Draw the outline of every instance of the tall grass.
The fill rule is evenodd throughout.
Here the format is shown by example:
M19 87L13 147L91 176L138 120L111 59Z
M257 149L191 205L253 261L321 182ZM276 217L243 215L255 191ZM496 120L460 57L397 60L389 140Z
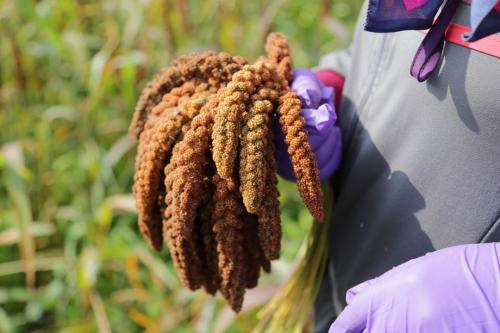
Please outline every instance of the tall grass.
M313 66L322 54L347 45L360 1L286 1L128 0L114 1L2 0L0 6L0 332L212 332L216 331L245 332L252 326L254 315L250 308L263 303L289 273L299 247L313 220L302 207L292 184L280 182L284 231L282 259L273 266L273 274L261 279L261 286L247 296L247 312L235 319L219 298L209 298L202 292L190 292L180 286L167 251L154 253L138 233L133 199L130 195L136 144L126 133L136 99L145 82L160 68L168 65L172 58L193 51L207 49L222 50L254 59L262 53L263 40L269 31L280 31L289 35L296 66Z

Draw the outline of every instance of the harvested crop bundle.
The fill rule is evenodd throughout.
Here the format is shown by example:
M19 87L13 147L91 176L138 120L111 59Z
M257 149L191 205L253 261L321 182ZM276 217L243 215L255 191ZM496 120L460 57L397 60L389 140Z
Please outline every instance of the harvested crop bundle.
M290 53L285 35L273 33L269 36L266 43L267 56L250 65L242 58L209 51L182 57L157 75L145 88L138 102L129 132L139 139L133 190L136 200L140 230L154 249L160 250L165 239L181 282L187 287L193 290L203 287L210 295L220 291L235 312L241 309L245 290L257 286L261 268L270 272L270 261L280 257L281 227L273 137L274 122L279 119L296 176L300 195L313 216L320 221L323 217L322 196L317 165L304 128L304 121L300 113L300 101L290 89L289 83L292 77Z

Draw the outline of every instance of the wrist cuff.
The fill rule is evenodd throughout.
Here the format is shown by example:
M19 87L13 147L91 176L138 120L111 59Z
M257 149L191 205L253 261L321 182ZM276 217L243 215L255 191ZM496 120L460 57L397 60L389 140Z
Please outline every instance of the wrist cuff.
M345 80L343 76L333 71L329 70L321 70L314 73L320 81L326 86L334 88L335 92L335 105L337 110L339 110L343 87Z

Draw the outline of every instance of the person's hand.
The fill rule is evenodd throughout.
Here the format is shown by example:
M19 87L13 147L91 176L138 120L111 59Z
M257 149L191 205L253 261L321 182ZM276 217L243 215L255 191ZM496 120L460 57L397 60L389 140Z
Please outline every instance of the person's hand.
M293 74L294 78L291 86L292 90L296 92L302 103L302 114L306 123L305 127L309 136L309 141L313 149L320 171L320 179L323 181L329 178L337 168L340 162L342 146L340 129L335 124L337 117L334 104L335 95L334 88L324 86L311 70L305 69L295 69ZM275 138L276 152L276 156L278 163L278 173L283 177L289 180L296 180L290 159L287 153L287 148L278 122L276 122L276 133Z
M347 291L347 306L331 326L329 333L385 332L389 333L422 332L465 332L469 333L480 332L500 332L500 243L489 243L458 246L436 251L403 264L374 279L365 282Z

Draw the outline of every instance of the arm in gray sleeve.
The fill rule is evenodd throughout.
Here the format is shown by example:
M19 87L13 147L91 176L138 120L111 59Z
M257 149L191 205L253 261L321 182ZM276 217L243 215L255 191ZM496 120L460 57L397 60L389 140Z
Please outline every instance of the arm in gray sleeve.
M338 73L344 77L346 77L350 67L351 63L351 47L343 50L337 51L324 55L320 60L319 65L314 69L317 71L328 70L333 71Z
M348 48L330 53L323 56L320 60L319 64L315 70L317 71L326 70L330 70L336 72L346 78L348 77L348 73L350 72L354 49L355 40L359 39L359 35L363 32L363 28L366 16L367 5L368 1L364 1L364 3L360 11L360 15L358 15L356 26L353 38Z

